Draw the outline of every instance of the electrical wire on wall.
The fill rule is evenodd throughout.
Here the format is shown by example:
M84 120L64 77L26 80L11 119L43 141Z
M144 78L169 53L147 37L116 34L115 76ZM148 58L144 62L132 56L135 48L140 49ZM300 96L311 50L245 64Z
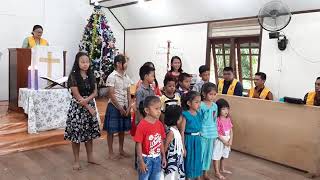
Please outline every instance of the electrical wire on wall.
M277 93L277 96L280 100L280 96L281 82L281 78L283 63L283 55L281 52L280 57L279 66L277 70L279 73L278 84L278 86L277 91L278 89Z
M288 45L293 52L298 56L302 58L301 59L307 62L315 64L318 63L320 63L320 57L318 58L310 58L304 55L298 51L293 47L290 38L288 41ZM286 36L285 32L283 31L281 31L279 32Z
M305 56L301 53L300 53L294 48L290 42L290 41L289 39L288 44L290 48L297 56L301 57L301 59L307 62L315 64L316 63L320 63L320 57L318 58L317 59L317 60L313 58L308 58L310 57Z

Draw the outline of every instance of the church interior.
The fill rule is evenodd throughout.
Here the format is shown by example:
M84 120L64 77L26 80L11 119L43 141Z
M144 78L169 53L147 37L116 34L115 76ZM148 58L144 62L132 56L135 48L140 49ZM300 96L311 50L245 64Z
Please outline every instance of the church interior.
M41 0L1 0L0 5L0 19L2 23L0 49L0 180L106 180L134 180L140 177L139 167L135 169L136 158L140 159L137 136L138 131L132 129L141 127L135 118L140 117L141 104L139 92L148 75L140 75L146 61L153 63L154 83L159 90L159 95L154 88L152 93L162 102L162 96L166 96L168 79L167 75L175 73L174 59L180 60L179 78L174 86L178 94L184 90L182 74L186 73L190 81L186 92L181 94L181 105L189 94L193 91L199 82L213 84L216 92L213 104L217 103L217 111L220 107L216 99L224 99L230 104L229 111L232 122L232 142L230 146L230 157L225 158L226 168L233 172L222 175L216 172L213 160L207 176L202 174L200 179L259 180L289 180L320 179L320 57L318 53L320 22L320 0L314 0L175 0L57 0L53 1ZM70 117L79 118L70 107L73 102L89 114L79 115L80 119L89 116L89 121L93 120L97 121L99 134L94 141L90 140L80 144L69 139L68 132ZM112 134L111 146L116 155L120 150L120 155L110 159L110 129L112 117L116 112L110 109L110 105L123 116L122 111L127 114L130 119L129 129L124 130L124 144L120 145L121 133ZM84 86L76 80L77 89L69 85L77 67L82 72L81 60L82 56L87 56L93 79L90 75L83 77ZM80 151L78 168L74 163L74 144L78 144ZM85 79L96 84L87 96L80 91L87 88ZM122 103L113 103L122 94L127 104L121 107ZM91 152L96 161L90 161L87 142L91 142ZM177 125L182 137L190 135L180 129L180 116ZM206 95L201 87L198 94L205 101ZM118 60L120 56L126 59L121 66ZM122 81L129 85L117 91L116 86L125 86ZM208 80L204 80L203 71L208 72ZM125 75L117 75L120 66ZM192 108L191 101L186 100L187 107ZM125 78L120 81L110 78ZM221 113L213 114L217 119ZM81 97L92 98L87 101ZM142 112L146 111L147 107L143 107ZM161 116L166 112L161 109ZM220 133L216 140L220 139Z

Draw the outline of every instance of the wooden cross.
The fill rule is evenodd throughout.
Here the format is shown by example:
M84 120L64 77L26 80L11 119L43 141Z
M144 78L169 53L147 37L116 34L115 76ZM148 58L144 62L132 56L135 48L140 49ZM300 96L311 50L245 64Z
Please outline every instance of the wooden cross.
M170 54L171 42L169 39L167 42L167 73L169 71L170 65Z
M167 73L170 69L170 56L172 56L171 53L178 53L174 51L176 50L179 49L173 46L171 41L169 40L167 40L167 46L159 46L158 48L159 50L157 50L156 54L166 54L167 58ZM162 51L160 51L161 48ZM166 52L163 52L164 51Z
M47 75L50 79L52 76L52 64L55 63L60 63L60 59L53 59L52 56L52 52L48 52L48 58L40 58L40 60L38 61L42 62L46 62L47 64Z

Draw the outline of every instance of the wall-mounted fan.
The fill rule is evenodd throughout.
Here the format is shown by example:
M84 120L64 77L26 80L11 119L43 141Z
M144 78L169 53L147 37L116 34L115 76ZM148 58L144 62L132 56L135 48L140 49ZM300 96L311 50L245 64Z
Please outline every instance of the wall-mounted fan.
M261 8L258 15L258 19L260 26L264 29L268 31L270 31L269 36L270 39L277 38L278 40L278 48L283 51L284 49L285 51L288 41L285 35L280 33L279 31L285 28L289 23L291 19L291 14L290 10L286 4L279 0L275 0L267 3Z

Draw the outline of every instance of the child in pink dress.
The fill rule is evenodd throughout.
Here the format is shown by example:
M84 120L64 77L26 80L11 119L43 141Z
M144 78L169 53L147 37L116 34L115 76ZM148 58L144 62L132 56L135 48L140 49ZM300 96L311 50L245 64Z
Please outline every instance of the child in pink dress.
M228 103L225 99L218 99L216 103L218 107L218 116L217 120L218 136L214 143L213 154L214 166L215 172L215 176L219 179L225 179L225 176L221 175L223 174L232 174L232 172L225 169L224 164L224 159L228 158L230 153L233 139L233 134L232 127L233 127L229 114L230 107Z

